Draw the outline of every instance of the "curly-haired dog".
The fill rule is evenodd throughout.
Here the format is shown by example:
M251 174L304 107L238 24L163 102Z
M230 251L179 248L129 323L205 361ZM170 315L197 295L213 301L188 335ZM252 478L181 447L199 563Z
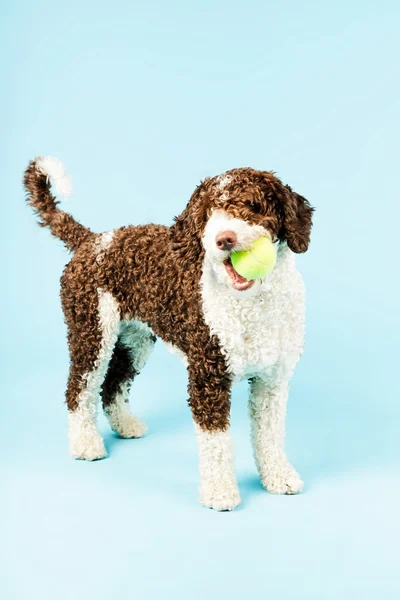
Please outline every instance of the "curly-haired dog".
M121 437L136 438L146 433L146 426L130 411L128 400L130 384L146 362L158 335L187 363L189 398L199 445L200 499L204 505L220 510L231 510L241 502L234 470L234 457L229 425L231 386L245 377L250 383L249 409L255 459L263 485L272 493L292 495L301 491L303 483L284 452L285 418L289 379L302 352L304 332L304 285L296 268L294 253L306 252L309 244L313 210L307 200L282 183L273 173L241 168L204 181L197 187L185 209L170 227L158 225L130 226L96 235L59 209L50 189L52 183L59 193L69 194L69 183L61 163L51 158L36 158L27 168L24 181L28 194L27 200L53 235L61 239L74 254L61 279L61 299L67 325L71 365L66 395L71 453L76 458L91 460L105 458L106 450L96 424L96 416L99 396L112 429ZM261 236L268 236L277 244L277 266L267 278L253 281L245 279L235 272L229 258L232 251L245 247Z

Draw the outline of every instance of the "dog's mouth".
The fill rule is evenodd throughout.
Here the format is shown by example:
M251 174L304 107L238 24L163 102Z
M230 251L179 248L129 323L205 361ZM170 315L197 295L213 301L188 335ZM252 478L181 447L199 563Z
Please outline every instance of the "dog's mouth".
M236 290L240 291L244 291L250 288L255 282L255 280L250 280L243 277L235 270L229 257L224 263L225 268L232 282L232 287Z

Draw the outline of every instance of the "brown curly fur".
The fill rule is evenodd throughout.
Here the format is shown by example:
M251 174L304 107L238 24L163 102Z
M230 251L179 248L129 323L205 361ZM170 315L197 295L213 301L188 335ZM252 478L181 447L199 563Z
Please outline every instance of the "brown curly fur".
M229 424L231 382L217 338L211 334L203 318L199 284L204 254L201 240L204 229L212 210L220 208L252 224L261 224L269 230L274 238L285 241L294 252L303 252L308 248L312 219L312 209L307 200L287 187L271 172L261 172L249 168L235 169L226 173L230 180L224 189L227 193L221 194L217 178L207 179L198 186L184 210L171 227L156 225L122 227L117 231L99 261L95 248L97 236L78 223L69 215L58 210L45 176L39 172L33 160L26 171L24 181L28 194L28 201L40 216L42 225L48 225L53 235L63 240L75 254L65 269L61 281L61 300L67 325L71 365L66 397L69 410L77 409L77 398L84 385L83 377L95 367L102 337L98 313L98 289L110 292L118 303L121 320L133 319L147 323L156 335L178 347L188 357L189 401L195 421L205 430L225 430ZM118 341L102 388L103 404L109 407L122 382L133 380L135 373L128 356Z
M28 194L27 200L32 207L34 211L39 217L39 225L49 227L52 234L59 239L63 240L69 250L75 250L94 235L90 230L79 223L70 215L58 209L57 206L59 203L51 193L49 183L46 176L37 171L36 161L31 161L24 175L24 184Z

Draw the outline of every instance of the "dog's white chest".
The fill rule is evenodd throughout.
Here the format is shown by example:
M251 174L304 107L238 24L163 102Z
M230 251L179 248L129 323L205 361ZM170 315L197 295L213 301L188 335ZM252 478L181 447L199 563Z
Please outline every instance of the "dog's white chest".
M226 287L215 281L210 270L203 268L202 285L203 311L206 322L210 328L211 333L217 335L229 370L237 380L261 373L272 377L276 369L284 367L286 371L292 371L302 351L304 334L304 287L300 275L295 268L294 257L288 255L279 261L276 268L258 292L252 296L245 298L233 293Z

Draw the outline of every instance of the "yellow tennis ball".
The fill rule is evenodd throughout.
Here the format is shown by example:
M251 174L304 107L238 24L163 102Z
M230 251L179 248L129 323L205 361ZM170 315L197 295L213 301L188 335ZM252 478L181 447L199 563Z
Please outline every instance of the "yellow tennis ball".
M236 272L247 279L252 280L262 278L272 271L276 263L276 251L274 245L268 237L263 237L258 239L250 246L248 250L243 250L235 252L231 254L231 262Z

